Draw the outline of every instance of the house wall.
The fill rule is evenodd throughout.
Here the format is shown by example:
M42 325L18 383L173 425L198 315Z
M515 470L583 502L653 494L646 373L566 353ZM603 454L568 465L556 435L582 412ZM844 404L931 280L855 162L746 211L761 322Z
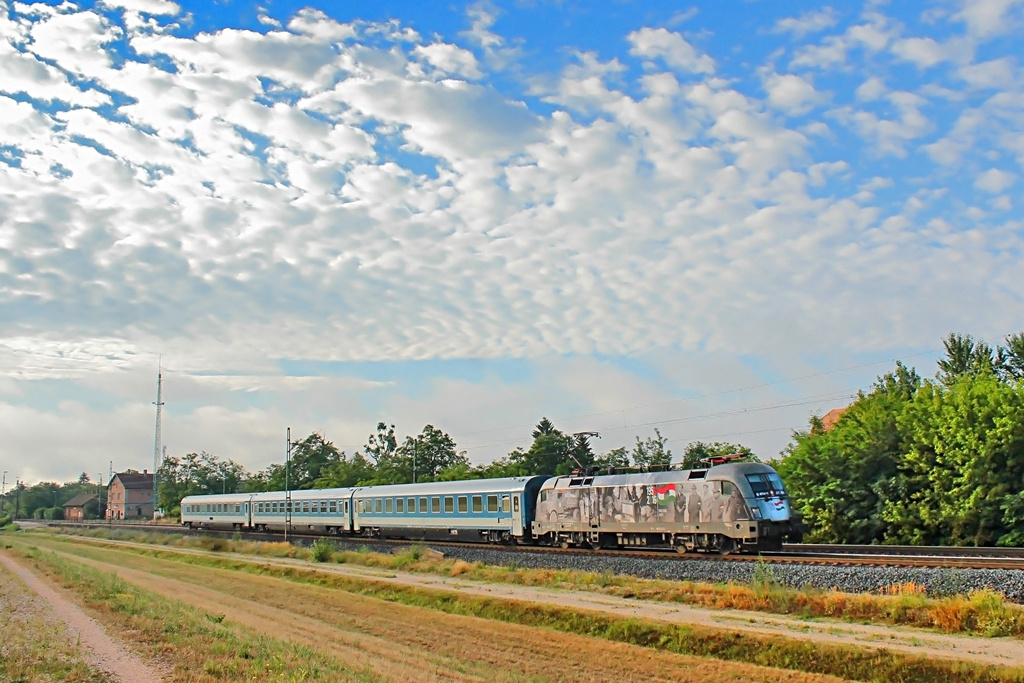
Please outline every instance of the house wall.
M129 519L152 518L153 514L152 488L130 488L126 489L120 479L115 477L108 490L107 519Z

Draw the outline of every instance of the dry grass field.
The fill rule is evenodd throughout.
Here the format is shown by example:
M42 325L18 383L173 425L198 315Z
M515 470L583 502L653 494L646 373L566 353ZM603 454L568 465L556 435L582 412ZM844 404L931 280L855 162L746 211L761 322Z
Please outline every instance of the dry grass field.
M39 534L7 536L10 554L78 594L94 615L116 629L130 628L173 681L295 680L426 681L841 681L1024 681L1024 669L985 665L992 657L959 662L945 657L940 645L892 651L875 643L844 644L825 628L818 637L794 631L799 622L765 635L763 625L736 613L712 626L690 615L632 618L614 610L611 603L628 599L582 591L575 600L550 602L541 588L464 579L488 570L463 563L448 568L448 580L397 578L396 568L325 564L284 557L295 552L272 544L265 552L284 559L250 557L186 548L173 549ZM1016 638L1000 644L990 637L973 645L1017 648ZM672 599L658 610L682 613L691 609ZM411 556L395 560L406 566L420 561ZM360 561L388 563L360 554Z
M284 579L179 563L106 548L79 548L71 555L58 551L65 560L91 570L114 573L129 584L166 599L183 602L215 622L241 627L243 633L305 646L364 678L391 681L695 681L708 682L786 681L794 683L836 681L840 678L669 653L595 638L392 603L314 585L297 584ZM233 680L210 675L227 666L206 662L204 680ZM44 560L48 553L37 553L38 568L58 576ZM117 610L98 612L103 621L118 619ZM194 680L171 661L172 668L179 672L174 680ZM180 644L174 653L165 650L165 656L182 655Z

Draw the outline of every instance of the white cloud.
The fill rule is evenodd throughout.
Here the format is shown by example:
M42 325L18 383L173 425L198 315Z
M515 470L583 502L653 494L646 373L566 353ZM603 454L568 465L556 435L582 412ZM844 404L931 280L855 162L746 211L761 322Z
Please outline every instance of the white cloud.
M993 168L986 171L978 176L974 183L974 187L993 194L999 194L1013 185L1016 179L1013 174Z
M774 107L791 115L803 114L826 101L827 97L824 93L817 91L812 83L807 79L796 75L771 73L764 78L769 103Z
M1022 5L1021 0L962 0L962 9L954 16L966 24L969 32L973 36L983 39L1015 30L1020 24L1020 15L1015 13Z
M660 59L671 68L687 73L714 73L715 63L711 57L701 53L678 33L662 28L644 28L629 34L627 38L631 44L631 54L651 59Z
M784 32L791 33L797 38L802 38L808 34L822 31L836 25L837 19L834 11L830 6L822 10L806 12L798 17L791 17L778 20L772 32L780 33Z
M872 101L880 98L887 93L888 90L883 80L878 77L870 77L861 84L855 91L855 96L858 101Z
M1001 58L980 63L962 66L957 71L957 75L972 87L979 89L1001 89L1015 81L1015 68L1013 62L1010 58Z
M108 7L124 9L133 12L145 13L155 15L177 15L180 11L180 6L177 4L168 0L101 0L101 4Z
M425 46L418 46L412 51L436 68L447 73L471 79L478 79L483 75L478 66L475 56L469 51L450 44L440 43L435 43Z
M892 51L903 60L912 62L922 68L928 68L947 60L953 56L947 47L930 38L915 38L899 39L892 44Z

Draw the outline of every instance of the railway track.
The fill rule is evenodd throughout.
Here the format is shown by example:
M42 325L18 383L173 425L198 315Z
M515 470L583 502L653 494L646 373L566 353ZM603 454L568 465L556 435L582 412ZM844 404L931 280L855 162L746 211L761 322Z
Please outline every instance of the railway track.
M782 551L752 555L720 555L699 553L679 554L669 549L617 550L598 550L536 546L491 546L484 544L473 544L483 549L490 548L536 553L571 554L590 556L599 555L621 557L670 559L680 561L711 560L731 562L750 562L765 561L775 563L806 564L832 566L872 566L1024 570L1024 548L974 548L931 546L887 546L823 544L786 544ZM50 526L66 528L93 528L145 532L171 533L252 541L283 540L283 534L185 529L179 526L155 524L50 523ZM408 540L368 539L354 537L326 537L335 542L393 549L410 545ZM289 533L289 540L306 546L322 536L297 533ZM466 543L429 541L432 548L466 547Z

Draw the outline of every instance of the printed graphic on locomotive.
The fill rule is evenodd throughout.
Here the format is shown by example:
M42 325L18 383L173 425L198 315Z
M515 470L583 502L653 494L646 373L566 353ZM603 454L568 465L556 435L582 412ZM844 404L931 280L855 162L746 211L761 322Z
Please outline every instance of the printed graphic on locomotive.
M594 525L726 522L749 520L751 515L737 487L728 481L704 481L700 482L654 484L630 484L606 487L559 488L546 491L537 505L538 517L550 524L576 524L587 521Z

